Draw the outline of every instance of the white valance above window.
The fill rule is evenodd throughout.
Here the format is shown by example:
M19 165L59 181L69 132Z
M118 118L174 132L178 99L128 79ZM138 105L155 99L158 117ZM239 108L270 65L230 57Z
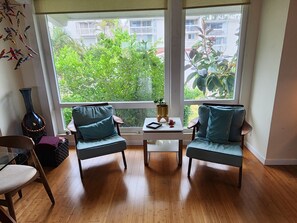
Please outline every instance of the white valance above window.
M196 8L211 7L222 6L226 6L239 5L250 4L250 0L183 0L183 7L184 9L189 8Z
M46 14L69 13L94 12L122 11L148 10L156 10L167 9L167 0L34 0L35 14Z

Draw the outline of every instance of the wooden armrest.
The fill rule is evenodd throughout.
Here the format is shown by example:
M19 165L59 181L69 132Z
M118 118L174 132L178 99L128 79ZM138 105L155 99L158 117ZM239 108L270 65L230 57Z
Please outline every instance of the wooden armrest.
M77 132L76 127L75 128L73 117L70 122L67 126L67 130L68 128L71 132L72 133L76 133Z
M191 120L188 125L187 128L189 129L193 128L199 124L199 118L198 117L196 118Z
M252 127L248 122L244 121L241 132L241 135L245 135L252 131Z
M123 120L119 117L114 115L113 116L113 120L118 124L124 124Z

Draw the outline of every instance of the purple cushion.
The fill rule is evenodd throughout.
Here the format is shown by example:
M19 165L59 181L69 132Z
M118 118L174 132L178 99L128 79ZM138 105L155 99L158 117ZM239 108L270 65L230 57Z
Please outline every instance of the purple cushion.
M58 146L60 139L59 137L51 136L43 136L38 144L46 144L51 145L55 147L59 147Z

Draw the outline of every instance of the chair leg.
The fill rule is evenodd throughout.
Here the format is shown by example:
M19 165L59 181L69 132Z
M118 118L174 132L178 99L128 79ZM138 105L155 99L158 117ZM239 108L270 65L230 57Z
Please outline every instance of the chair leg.
M192 162L192 158L189 158L188 169L188 177L190 177L190 174Z
M81 161L78 157L78 161L80 173L81 179L83 179L83 175L82 168Z
M241 188L242 174L242 167L243 166L239 167L239 175L238 184L238 188Z
M124 164L125 169L127 169L127 167L125 155L124 151L122 151L122 156Z
M46 179L42 179L42 182L47 193L53 205L54 203L55 205L55 200L50 187L47 180Z
M5 194L5 199L7 203L8 210L11 217L15 220L16 220L16 215L14 209L13 203L12 196L11 194Z
M16 223L15 219L13 219L8 213L7 214L5 209L0 206L0 222L9 223Z
M22 198L22 191L20 189L18 192L19 198Z
M49 197L53 205L54 203L55 205L55 200L50 187L47 180L46 176L43 170L44 169L39 169L39 171L40 177L39 177Z

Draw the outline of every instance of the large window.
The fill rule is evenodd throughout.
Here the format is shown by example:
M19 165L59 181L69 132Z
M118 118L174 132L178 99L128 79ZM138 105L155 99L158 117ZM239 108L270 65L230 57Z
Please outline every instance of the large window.
M61 118L64 118L64 124L69 123L71 116L71 105L75 104L88 103L110 102L115 104L117 113L124 119L126 127L134 127L141 126L145 117L155 116L155 110L149 108L148 104L152 105L155 98L164 98L164 82L165 78L164 63L164 20L163 11L156 12L149 18L143 18L140 16L148 14L139 12L123 16L119 13L115 14L109 13L107 18L99 13L91 14L66 14L62 17L60 15L48 15L47 18L50 35L55 71L55 83L57 83L58 99L58 106L62 108ZM96 37L90 40L90 36ZM65 21L60 21L61 17Z
M238 95L239 75L238 69L240 34L241 30L242 10L242 6L234 6L230 7L223 7L196 9L190 9L186 10L186 18L185 29L186 33L185 44L184 94L185 104L185 115L191 116L194 112L197 116L197 107L192 105L197 105L205 101L212 101L237 102ZM195 21L195 30L189 29L194 23L189 21ZM195 33L195 39L189 38L194 31Z
M58 128L61 133L71 118L71 107L75 105L93 103L108 102L114 106L118 115L124 119L125 123L123 131L140 132L145 117L154 117L156 113L154 99L163 98L174 108L174 113L180 115L186 125L192 117L197 116L198 106L204 102L212 102L237 103L240 83L241 39L243 11L244 6L231 6L229 7L215 7L211 8L187 9L180 16L185 15L184 22L184 28L176 29L186 31L181 36L185 48L182 55L173 49L180 42L173 38L170 29L175 33L174 25L169 18L165 18L165 12L159 10L119 12L63 14L51 14L46 16L43 22L49 32L52 55L53 72L49 71L50 80L55 106L57 110ZM183 63L178 60L171 60L178 57L184 59ZM175 69L171 68L176 64L180 65Z

